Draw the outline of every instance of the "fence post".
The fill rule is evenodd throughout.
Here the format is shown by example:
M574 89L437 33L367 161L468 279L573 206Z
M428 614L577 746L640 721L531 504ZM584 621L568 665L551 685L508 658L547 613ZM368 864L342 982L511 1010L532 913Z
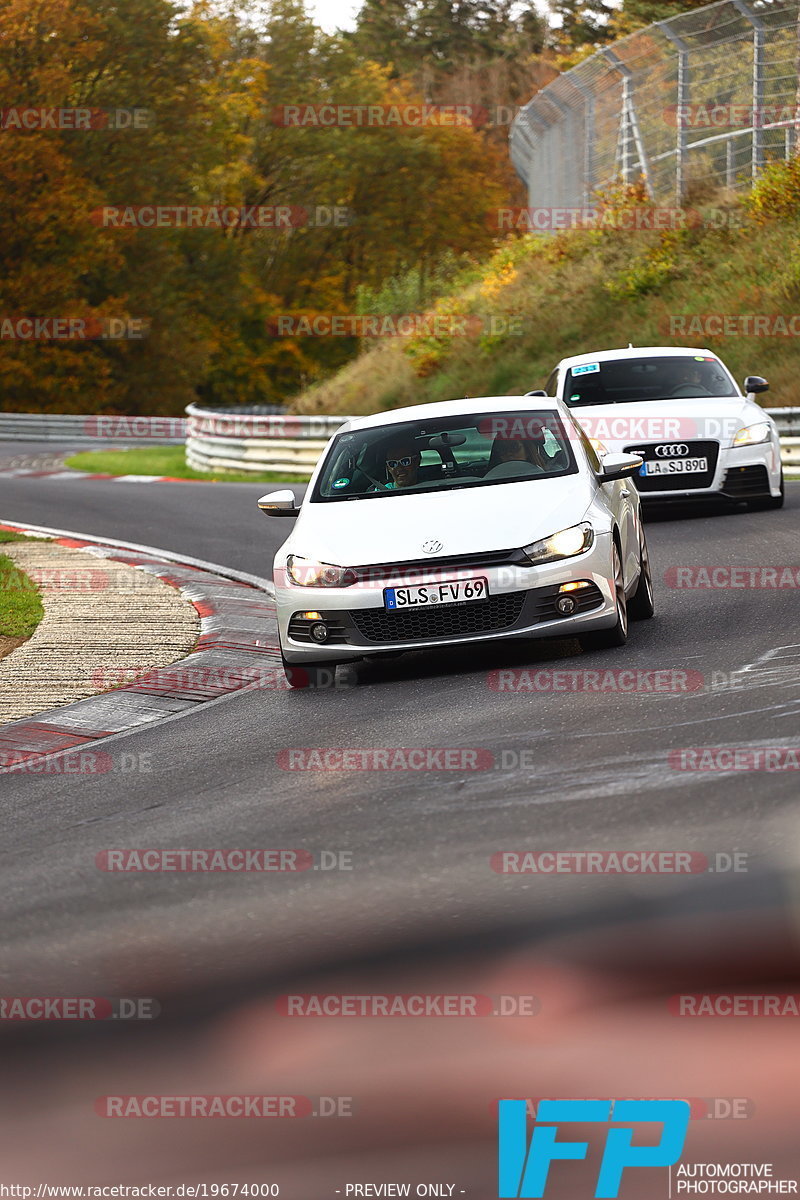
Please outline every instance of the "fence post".
M687 130L681 115L689 106L690 83L689 48L685 40L672 30L667 22L656 23L669 41L676 47L678 55L677 104L676 117L677 133L676 156L676 194L678 207L682 206L686 193L685 169L687 142Z
M652 177L638 121L634 100L633 73L617 56L612 49L605 49L601 52L607 60L622 76L623 84L623 109L621 118L620 133L622 140L622 170L623 180L626 184L630 182L629 128L632 134L640 166L649 195L653 197Z
M751 11L744 0L732 0L735 8L746 18L753 28L753 102L752 125L753 130L752 153L752 177L754 182L764 164L763 145L763 112L765 65L764 59L765 39L765 29L763 23L757 15Z
M570 83L578 92L582 96L584 104L584 123L583 202L585 208L589 207L594 190L595 184L594 153L595 139L595 102L594 93L586 86L575 78L570 77Z

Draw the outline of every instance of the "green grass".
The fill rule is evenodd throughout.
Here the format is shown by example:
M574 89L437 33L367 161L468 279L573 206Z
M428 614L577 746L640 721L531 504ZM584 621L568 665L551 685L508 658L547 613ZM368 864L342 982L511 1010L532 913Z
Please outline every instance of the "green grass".
M40 593L31 579L6 555L0 555L0 636L10 638L27 638L32 635L44 614ZM32 540L16 536L6 536L4 531L0 531L0 541Z
M796 337L670 336L670 316L700 314L792 314L800 310L800 203L758 220L744 201L728 202L729 228L702 226L675 232L581 230L555 235L531 235L503 244L483 266L479 282L470 282L439 302L440 310L517 320L516 330L469 337L395 338L371 347L332 377L292 400L292 412L358 415L464 396L512 395L543 387L554 365L565 356L614 347L677 344L708 346L722 357L740 383L747 374L765 375L772 389L761 401L765 408L800 405L800 343Z
M117 450L80 452L68 458L65 465L70 468L87 472L117 475L139 475L170 476L182 479L212 482L240 483L287 482L287 475L274 472L237 472L217 471L210 473L200 472L186 465L184 446L158 446ZM291 475L294 482L304 482L311 476L309 471L306 475Z
M0 528L0 543L9 543L18 542L37 541L41 539L34 539L21 534L14 531Z

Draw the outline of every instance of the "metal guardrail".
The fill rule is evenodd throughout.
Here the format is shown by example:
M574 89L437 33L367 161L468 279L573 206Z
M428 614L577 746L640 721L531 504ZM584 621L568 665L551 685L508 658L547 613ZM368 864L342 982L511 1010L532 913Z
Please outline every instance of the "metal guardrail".
M213 410L190 405L187 409L188 418L20 414L0 413L0 441L45 441L87 445L93 449L103 444L186 444L186 459L189 466L201 471L272 472L303 477L310 474L332 435L351 418L346 416L290 416L275 408L226 409ZM765 409L776 421L781 435L783 463L794 472L800 472L800 408Z
M187 436L187 463L198 470L268 471L305 476L312 471L331 436L351 418L343 416L288 416L265 410L208 410L191 404L187 409L189 424ZM800 470L800 408L766 409L776 421L783 441L783 462L790 468Z
M22 413L0 412L0 441L54 442L83 445L93 449L108 443L181 444L185 441L187 421L181 417L118 416Z
M344 416L301 416L285 415L282 410L266 406L243 409L210 409L191 404L186 409L188 416L186 443L186 463L195 469L206 471L223 470L260 473L267 471L302 476L310 474L332 435L351 418Z
M653 24L593 54L540 91L519 113L510 129L510 158L528 188L531 208L590 208L595 193L617 181L629 184L642 177L653 201L673 195L680 206L695 187L736 189L749 188L761 169L773 159L789 159L796 151L800 123L796 118L798 0L722 0Z

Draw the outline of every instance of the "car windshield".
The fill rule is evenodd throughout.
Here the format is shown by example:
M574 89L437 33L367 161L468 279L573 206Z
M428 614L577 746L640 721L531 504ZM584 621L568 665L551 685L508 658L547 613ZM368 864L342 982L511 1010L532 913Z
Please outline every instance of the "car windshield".
M711 356L660 356L616 360L576 365L567 372L563 395L565 402L571 407L682 398L731 397L738 395L735 385L722 364Z
M487 486L525 480L550 478L578 471L563 422L554 411L523 410L429 418L344 432L335 439L326 457L311 502L375 498L447 489Z

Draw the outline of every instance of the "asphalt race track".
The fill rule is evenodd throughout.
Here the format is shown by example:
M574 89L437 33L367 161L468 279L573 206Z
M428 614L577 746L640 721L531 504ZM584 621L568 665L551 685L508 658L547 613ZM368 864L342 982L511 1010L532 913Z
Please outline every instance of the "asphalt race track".
M289 967L343 957L427 927L450 933L553 909L567 895L580 902L582 878L504 877L490 869L489 857L500 849L668 849L746 853L755 866L782 857L797 772L678 770L669 754L688 747L792 746L800 709L796 589L678 589L665 584L665 572L678 566L797 566L800 484L788 484L786 508L776 513L655 514L647 523L658 603L656 620L633 625L627 648L586 656L570 641L521 644L423 655L358 666L358 684L327 693L254 690L204 706L198 712L107 741L107 748L142 767L93 777L9 775L0 778L0 844L5 870L2 935L6 979L18 996L46 982L51 992L95 984L114 989L169 968L186 980L214 982L253 965ZM272 485L135 484L0 477L0 517L143 543L268 576L273 552L290 526L260 515L254 500ZM301 847L349 852L351 869L276 875L108 874L95 868L94 854L109 847ZM456 747L489 750L495 765L483 770L287 771L275 761L281 750L300 747ZM704 686L670 693L504 692L489 688L489 673L499 668L550 671L616 668L701 673ZM633 895L645 884L608 879L603 886ZM0 459L21 450L0 446Z

